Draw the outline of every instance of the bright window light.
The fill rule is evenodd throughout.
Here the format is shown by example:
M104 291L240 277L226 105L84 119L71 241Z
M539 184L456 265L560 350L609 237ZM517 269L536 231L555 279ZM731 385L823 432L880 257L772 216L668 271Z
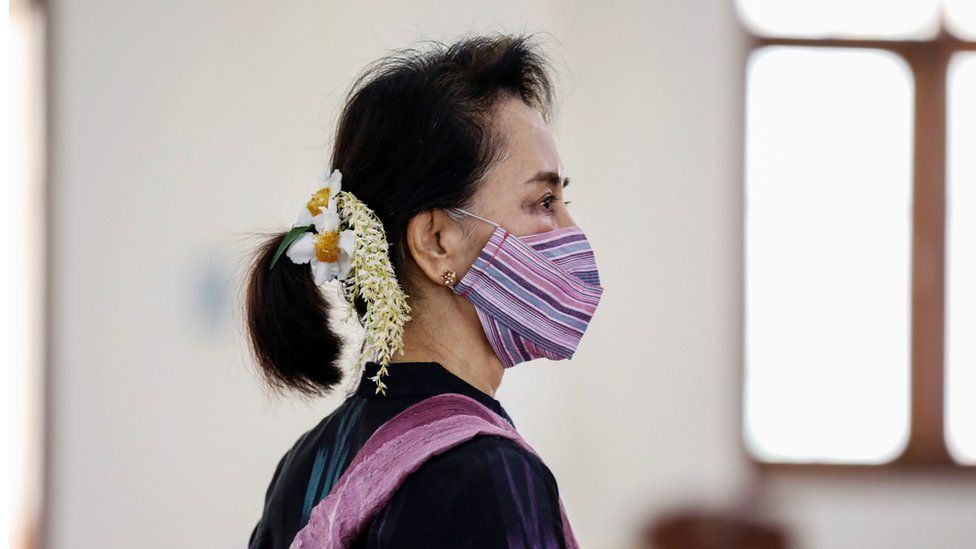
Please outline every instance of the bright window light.
M939 28L940 11L939 0L735 0L740 19L755 34L790 37L827 38L925 39L935 36ZM958 0L962 3L973 0Z
M906 63L892 53L879 50L830 48L768 47L754 51L747 66L746 143L746 271L744 429L746 446L758 460L777 462L883 463L896 457L904 447L909 433L910 333L910 284L913 79Z
M946 438L950 452L957 461L976 465L976 156L976 81L976 52L955 54L950 64L948 74L948 177L947 200L947 250L946 421Z
M971 41L976 40L976 1L972 0L944 0L945 23L948 30L961 39Z

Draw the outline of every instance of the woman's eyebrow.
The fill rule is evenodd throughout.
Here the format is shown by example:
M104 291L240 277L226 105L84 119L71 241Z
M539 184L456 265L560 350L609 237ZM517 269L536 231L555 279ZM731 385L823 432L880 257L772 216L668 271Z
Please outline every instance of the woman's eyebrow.
M541 171L525 182L526 183L545 182L551 185L557 185L561 183L563 188L568 187L570 181L568 177L561 178L556 172L546 171Z

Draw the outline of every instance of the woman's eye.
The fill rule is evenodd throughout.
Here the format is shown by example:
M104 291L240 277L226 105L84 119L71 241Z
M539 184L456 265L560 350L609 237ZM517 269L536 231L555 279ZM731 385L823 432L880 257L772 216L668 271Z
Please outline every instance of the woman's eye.
M550 213L556 212L553 206L553 202L562 202L563 206L568 206L571 202L560 199L556 195L552 194L548 194L538 203L546 210Z
M556 199L555 195L547 195L541 202L544 208L550 212L554 211L552 204Z

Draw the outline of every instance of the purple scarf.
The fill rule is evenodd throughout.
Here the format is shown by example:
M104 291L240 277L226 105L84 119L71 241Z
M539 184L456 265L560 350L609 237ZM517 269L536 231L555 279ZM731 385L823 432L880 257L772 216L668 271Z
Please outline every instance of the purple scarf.
M448 393L428 398L407 408L383 424L365 443L329 494L313 508L309 521L297 534L289 548L319 549L348 547L367 526L376 514L387 504L401 484L428 459L479 435L497 435L510 439L534 455L538 455L520 436L513 426L476 400L459 394ZM566 547L570 549L578 549L578 543L574 536L561 500L559 504Z

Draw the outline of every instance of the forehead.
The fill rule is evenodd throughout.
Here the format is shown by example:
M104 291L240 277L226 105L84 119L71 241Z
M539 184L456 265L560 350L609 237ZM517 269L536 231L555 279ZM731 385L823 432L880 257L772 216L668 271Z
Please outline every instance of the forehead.
M513 178L521 182L541 171L553 171L562 175L562 167L554 139L548 125L540 113L519 99L508 97L499 104L495 121L497 130L503 137L503 154L494 171L506 178Z

